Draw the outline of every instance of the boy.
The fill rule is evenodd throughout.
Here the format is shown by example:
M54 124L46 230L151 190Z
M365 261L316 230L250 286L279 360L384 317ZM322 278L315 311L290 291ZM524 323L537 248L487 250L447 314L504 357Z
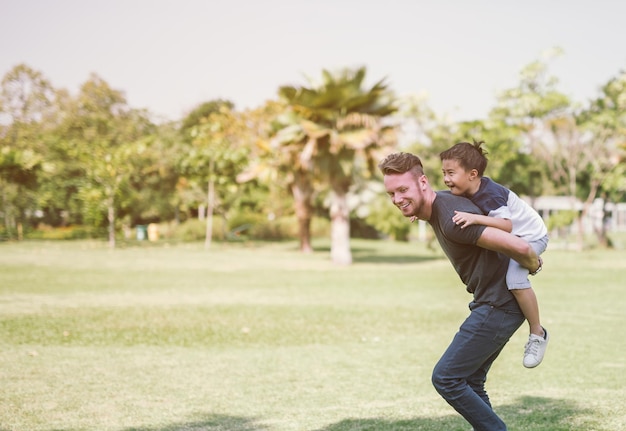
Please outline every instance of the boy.
M453 194L467 197L475 203L485 215L480 215L456 211L453 221L462 228L475 224L490 226L509 232L526 240L538 255L544 252L548 244L547 228L538 213L512 191L486 177L482 177L487 164L486 152L481 147L483 141L472 144L465 142L458 143L440 154L445 184ZM541 326L537 299L527 275L535 275L541 268L532 273L511 259L507 275L507 286L517 301L530 326L530 335L524 351L523 365L528 368L533 368L541 363L549 340L548 332Z

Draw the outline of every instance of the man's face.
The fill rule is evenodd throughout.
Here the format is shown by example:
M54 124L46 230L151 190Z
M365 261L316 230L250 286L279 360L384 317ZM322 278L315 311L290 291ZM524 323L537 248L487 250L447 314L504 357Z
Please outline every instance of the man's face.
M402 174L391 174L385 175L383 180L386 191L392 201L400 210L405 217L417 216L420 219L420 214L424 215L424 211L425 202L423 190L424 190L422 180L425 181L425 177L423 175L418 182L410 171Z

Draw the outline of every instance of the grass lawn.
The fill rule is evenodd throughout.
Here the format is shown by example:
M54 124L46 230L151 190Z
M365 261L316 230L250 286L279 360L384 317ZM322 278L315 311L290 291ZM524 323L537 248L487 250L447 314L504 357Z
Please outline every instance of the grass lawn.
M330 264L327 242L315 243L316 251L310 255L298 254L295 243L247 244L215 244L207 251L202 244L171 245L142 243L109 250L105 243L88 241L0 243L0 431L76 430L155 431L194 430L227 431L469 431L469 425L440 398L430 383L431 370L468 312L470 298L445 257L418 244L352 240L354 264L345 268ZM549 249L544 255L545 268L534 280L544 324L552 334L545 360L536 370L525 369L520 362L528 328L520 328L493 367L487 385L495 410L507 421L510 431L626 431L626 250L575 252Z

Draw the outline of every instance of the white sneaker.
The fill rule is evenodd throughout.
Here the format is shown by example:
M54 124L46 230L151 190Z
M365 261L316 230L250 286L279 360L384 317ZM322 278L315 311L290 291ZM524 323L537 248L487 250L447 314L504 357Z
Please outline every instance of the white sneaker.
M533 368L537 366L542 362L549 340L549 336L547 331L544 327L544 337L539 336L534 334L530 334L528 341L525 346L523 364L527 368Z

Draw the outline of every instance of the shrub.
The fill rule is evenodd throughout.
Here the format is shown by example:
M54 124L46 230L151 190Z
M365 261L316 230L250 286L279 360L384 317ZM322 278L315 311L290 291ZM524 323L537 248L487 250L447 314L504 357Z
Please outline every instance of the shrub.
M273 220L267 220L254 226L250 230L250 237L255 239L266 240L276 240L295 239L299 237L299 228L298 221L295 215L280 217ZM326 238L330 236L330 221L324 218L314 217L311 222L311 238L322 237Z
M200 241L206 239L206 220L202 220L195 218L173 226L169 225L166 231L162 232L162 237L174 240L191 242L189 241ZM224 221L219 217L214 217L213 220L212 239L217 240L224 240Z
M36 229L28 232L25 236L29 239L56 240L64 240L85 239L106 236L106 229L98 229L90 227L77 225L61 227L52 227L45 225L41 225Z

